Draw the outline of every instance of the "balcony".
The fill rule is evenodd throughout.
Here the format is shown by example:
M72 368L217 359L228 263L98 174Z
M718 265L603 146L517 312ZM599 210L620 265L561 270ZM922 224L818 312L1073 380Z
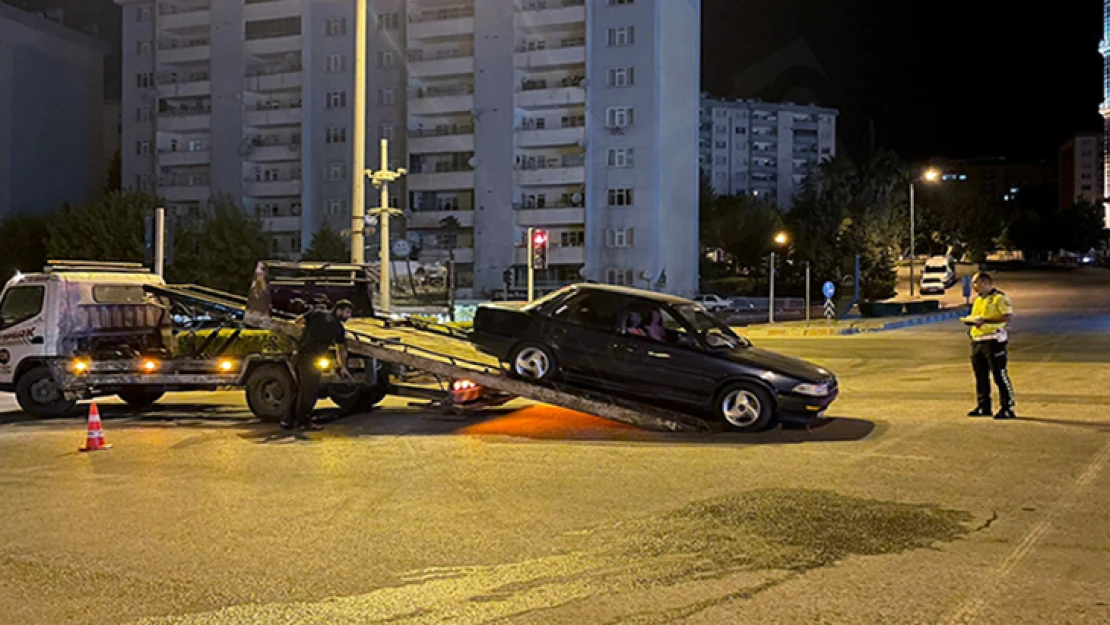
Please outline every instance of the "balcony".
M539 30L582 23L586 20L585 0L525 0L524 9L515 14L515 26L519 29L532 29Z
M580 225L585 223L585 209L581 207L558 207L556 208L533 208L519 209L515 211L517 225L523 227L550 226Z
M297 216L283 216L281 217L263 217L261 220L262 224L262 228L265 232L274 233L301 232L301 217Z
M460 227L465 228L473 228L474 224L474 210L456 210L454 211L414 211L408 219L406 224L410 228L418 228L425 229L440 228L440 221L448 217L455 217L459 222Z
M207 96L211 95L211 82L208 78L207 72L199 72L196 77L190 77L179 80L169 75L159 77L158 91L160 98L178 98Z
M280 71L272 73L262 73L244 78L243 87L244 91L259 92L280 91L300 89L302 85L302 75L299 67L288 71Z
M245 181L244 188L244 195L254 197L270 197L293 196L300 196L302 192L302 182L300 178L294 178L286 177L285 179L265 181L257 181L253 179Z
M208 113L181 113L177 114L165 113L159 113L157 121L157 127L159 131L166 132L193 132L211 129L211 115Z
M407 32L409 40L443 39L472 34L474 30L474 9L470 7L450 7L436 10L431 9L410 14Z
M251 162L266 162L297 161L301 161L301 146L298 142L288 144L262 145L251 145L248 155L244 156L244 160Z
M426 89L421 88L417 90L416 98L409 100L409 115L441 115L451 113L457 113L472 112L474 104L473 85L469 85L461 87Z
M209 25L211 20L210 0L198 0L190 3L165 2L159 3L158 14L158 27L163 30L180 30L195 29Z
M282 126L295 125L300 124L302 119L302 108L298 106L297 107L281 108L262 110L249 110L245 113L244 120L244 126L251 127Z
M194 39L186 40L164 39L159 42L157 59L159 63L172 64L183 64L198 63L209 60L211 56L211 49L209 37L199 37Z
M474 73L474 52L472 48L457 50L441 50L433 55L422 54L417 50L411 51L409 55L409 75L416 77L437 77L457 75L470 75Z
M551 245L548 249L548 263L551 265L579 265L585 263L585 247L564 247ZM514 264L523 265L527 265L527 250L522 247L515 249L515 255Z
M551 186L581 184L585 184L585 169L581 166L573 166L528 170L519 170L516 174L516 184L520 186Z
M302 35L298 34L263 38L247 40L244 45L244 49L247 54L255 56L277 55L301 51L303 46L303 40Z
M585 103L585 90L581 87L558 87L543 89L530 89L517 92L516 97L516 105L525 108L558 107L581 105Z
M462 171L427 173L411 173L407 178L407 188L410 192L425 191L473 190L474 186L474 172L470 170Z
M410 153L435 153L474 152L474 142L473 127L467 124L453 127L442 130L434 129L411 131L409 135L408 149Z
M579 40L573 45L551 49L527 51L518 51L515 55L515 67L523 69L547 69L568 66L577 66L584 65L586 61L585 40Z
M197 150L193 151L181 150L167 150L159 152L158 161L159 166L164 167L205 165L210 164L211 160L211 153L207 150Z
M300 16L302 9L300 0L246 0L243 10L243 21L253 21Z
M166 176L159 179L158 194L168 202L198 202L207 200L211 197L210 180L207 176L197 176Z
M585 127L569 127L547 130L517 130L516 135L516 146L524 148L530 148L559 146L580 145L585 139Z

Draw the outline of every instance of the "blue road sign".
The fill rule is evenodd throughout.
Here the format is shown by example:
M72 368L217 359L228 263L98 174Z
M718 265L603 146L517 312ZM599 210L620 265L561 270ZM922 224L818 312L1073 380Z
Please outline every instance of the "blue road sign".
M829 282L825 282L822 288L822 291L826 299L832 299L836 292L836 288L835 284L830 281Z

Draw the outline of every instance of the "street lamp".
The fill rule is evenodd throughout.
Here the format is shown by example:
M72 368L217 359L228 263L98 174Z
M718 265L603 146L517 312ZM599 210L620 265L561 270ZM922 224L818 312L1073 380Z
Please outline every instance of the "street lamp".
M913 180L911 179L909 191L910 203L909 201L910 219L910 253L909 266L910 298L914 297L916 288L915 283L914 264L915 258L915 240L916 236L915 225L915 185ZM929 183L935 183L941 180L941 173L936 168L929 168L923 173L922 180Z
M769 323L774 324L775 286L776 269L775 266L776 255L773 250L770 255L769 272ZM773 240L776 245L780 247L785 246L789 240L788 234L780 231L774 236Z

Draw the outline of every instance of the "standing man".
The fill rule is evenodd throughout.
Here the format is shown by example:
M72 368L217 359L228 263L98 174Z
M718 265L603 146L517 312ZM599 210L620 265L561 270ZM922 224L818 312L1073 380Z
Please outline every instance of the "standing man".
M1000 408L994 419L1015 419L1013 389L1007 367L1008 325L1013 315L1013 308L1009 298L1001 291L994 287L990 274L979 272L973 279L972 285L978 295L973 304L971 315L963 320L970 328L969 334L972 341L972 363L976 381L978 406L968 414L972 417L991 416L991 375L999 390Z
M312 422L311 415L315 405L322 373L316 363L326 355L332 345L338 345L340 377L351 377L347 367L348 356L346 344L344 323L352 317L353 304L347 300L339 300L331 311L314 309L297 319L297 325L303 329L294 359L294 370L298 387L292 413L281 425L282 429L289 430L296 428L315 431L323 429Z

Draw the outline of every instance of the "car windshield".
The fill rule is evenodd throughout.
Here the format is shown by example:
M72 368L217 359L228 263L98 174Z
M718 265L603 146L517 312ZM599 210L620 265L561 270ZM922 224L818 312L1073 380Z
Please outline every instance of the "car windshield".
M676 311L710 347L721 348L750 347L750 342L734 333L729 327L723 324L707 312L701 306L689 304L675 306Z
M522 310L529 311L534 311L542 308L547 305L547 304L560 298L564 295L575 290L574 286L568 286L548 294L522 307Z
M945 273L948 269L944 266L925 266L925 273Z

